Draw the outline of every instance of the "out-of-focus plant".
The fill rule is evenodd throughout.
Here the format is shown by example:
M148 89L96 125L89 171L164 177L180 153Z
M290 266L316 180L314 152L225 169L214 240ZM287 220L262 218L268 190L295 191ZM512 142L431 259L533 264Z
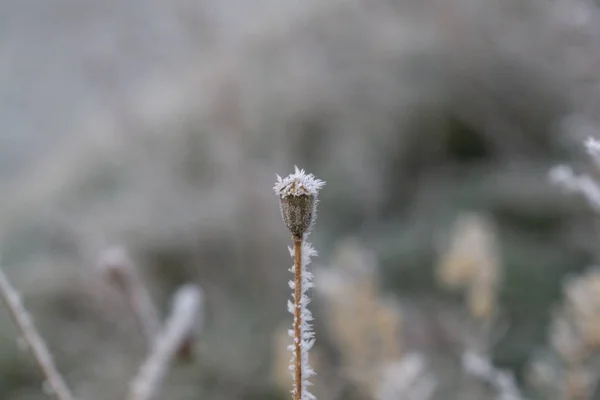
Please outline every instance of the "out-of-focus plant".
M100 260L100 267L106 278L120 289L130 304L133 314L140 328L140 337L148 343L148 357L141 366L138 375L131 380L128 400L150 400L158 398L160 385L164 379L173 360L181 355L186 355L195 335L201 327L203 308L203 292L197 285L189 284L181 286L173 296L172 311L161 328L158 315L147 290L125 250L121 248L110 248L103 253ZM4 272L0 268L0 296L19 330L24 344L31 352L45 379L43 387L47 394L59 400L74 400L75 398L55 364L44 340L37 330L23 304L19 293L10 282Z
M458 217L452 229L450 243L443 253L437 267L437 279L441 286L450 289L465 289L467 294L467 307L471 316L485 325L489 325L497 314L497 295L501 277L501 267L493 223L485 216L475 213L466 213Z
M436 270L436 276L440 285L448 289L466 291L466 307L475 327L474 331L466 332L459 328L457 334L463 343L462 356L462 365L465 373L494 388L498 399L507 400L518 400L523 398L514 378L510 372L498 369L493 364L491 358L494 343L498 340L502 332L500 325L498 298L498 291L501 280L501 261L493 222L485 216L477 213L466 213L459 216L452 227L449 244L443 251Z
M386 365L383 370L383 373L374 398L378 400L393 400L397 399L416 400L427 400L432 398L435 392L436 386L436 381L434 377L428 370L424 357L416 353L405 354L401 359Z
M529 370L528 378L531 385L545 395L553 395L560 394L560 398L566 400L589 400L594 398L594 392L600 378L600 269L594 267L581 276L566 280L563 287L564 299L563 303L554 311L549 330L549 349L543 357L539 356L532 361Z
M551 182L557 185L567 192L572 193L577 193L583 197L595 211L600 211L600 186L594 179L592 175L586 173L576 174L570 166L564 165L559 165L551 169L550 174L549 173ZM593 138L588 138L585 143L587 151L596 167L600 167L600 141Z
M74 397L55 365L51 355L46 344L33 323L29 314L24 307L19 293L12 285L2 270L0 268L0 295L3 300L22 336L22 340L26 345L27 349L31 352L45 379L43 387L46 393L54 397L58 400L73 400Z
M549 330L549 349L542 352L530 363L528 377L530 384L542 393L549 395L559 393L562 399L588 400L592 399L600 377L600 364L598 355L600 350L600 269L593 268L580 276L565 280L563 288L564 299L562 304L554 311ZM550 180L567 192L581 195L595 211L600 211L600 187L591 174L586 173L576 174L570 166L560 165L550 170ZM600 167L600 141L590 137L584 143L595 167Z
M375 256L353 240L346 240L339 245L330 268L319 270L316 279L316 287L324 302L327 328L332 342L340 353L343 377L354 385L367 398L390 400L401 398L416 400L426 400L432 398L436 387L436 379L429 373L423 356L415 353L409 355L404 352L402 346L402 312L395 302L382 298L377 282L377 266Z

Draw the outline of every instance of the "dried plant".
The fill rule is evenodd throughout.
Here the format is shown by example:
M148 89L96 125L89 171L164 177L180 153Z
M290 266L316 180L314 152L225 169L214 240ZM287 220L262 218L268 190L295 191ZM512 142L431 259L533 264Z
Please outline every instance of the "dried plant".
M545 394L555 396L557 392L563 400L588 400L592 399L600 377L600 284L600 269L592 268L581 276L565 280L563 289L564 301L553 313L549 331L549 349L541 352L532 360L529 367L528 380L531 386ZM567 192L581 195L595 211L600 211L600 187L592 175L585 173L577 174L568 165L560 165L551 169L549 176L551 182L557 185ZM600 167L600 141L589 136L584 145L596 168Z
M492 387L497 394L497 400L524 400L525 398L521 392L512 373L498 368L494 366L489 357L470 351L465 351L462 356L462 363L463 371L470 376L474 377Z
M492 347L503 331L498 327L499 317L499 309L497 299L501 276L501 264L494 225L486 216L471 212L459 215L452 228L449 245L444 250L437 266L436 273L439 284L448 289L466 291L466 306L475 328L468 333L459 327L454 327L455 335L462 341L461 360L464 373L493 388L497 394L497 398L503 400L520 400L524 398L512 374L495 367L491 360Z
M381 378L381 370L384 366L402 358L400 330L401 326L401 314L398 308L393 308L380 297L376 279L376 265L373 255L361 247L353 240L348 240L339 244L336 250L332 267L319 271L317 278L317 288L325 303L327 328L342 357L345 377L352 382L365 394L370 395L376 392Z
M580 194L589 204L595 211L600 211L600 187L591 175L584 173L578 175L568 165L560 165L551 169L550 174L549 173L551 182L559 186L567 192ZM596 139L590 137L585 141L585 146L595 165L600 167L600 142Z
M181 286L175 294L171 313L162 327L148 291L136 270L133 263L124 249L115 247L104 252L101 257L100 266L110 281L122 291L131 307L132 313L140 328L141 335L149 344L148 357L141 367L138 374L131 382L128 400L150 400L158 396L159 388L173 360L190 346L196 333L201 327L203 307L201 290L197 285L189 284ZM75 400L60 373L55 366L47 346L31 320L29 314L23 306L18 292L9 281L4 273L0 268L0 296L21 333L24 342L30 350L45 379L44 386L45 392L59 400Z
M157 334L160 328L160 320L155 306L146 287L141 278L130 256L124 248L120 247L115 247L107 249L103 252L100 258L99 267L109 282L117 287L124 295L130 307L142 335L148 346L152 345Z
M310 300L306 292L313 286L312 273L307 270L311 258L318 254L305 239L316 217L317 198L319 190L324 186L325 182L315 178L313 174L307 174L302 170L296 167L294 173L284 178L277 176L277 181L274 187L274 191L279 198L282 217L284 222L292 234L294 247L288 249L295 262L291 270L294 275L294 280L289 283L293 291L293 302L288 302L288 310L294 316L293 329L289 331L294 343L290 346L293 355L289 365L294 379L292 394L295 400L310 400L316 398L306 389L309 384L308 378L315 374L309 363L309 351L314 343L314 333L312 329L312 315L307 306Z
M465 213L458 217L452 228L450 243L443 253L437 267L437 276L439 284L449 289L466 289L467 295L467 307L470 313L474 318L487 324L492 320L496 312L496 298L500 281L501 266L493 224L487 217L476 213Z
M589 400L593 398L594 392L600 377L600 269L594 268L579 277L569 279L565 282L563 291L565 298L563 304L554 312L549 331L550 354L545 358L538 357L530 365L529 379L532 385L544 393L560 393L561 399L568 400Z
M46 380L44 386L49 394L60 400L75 400L66 384L62 376L58 371L54 363L51 355L43 339L33 323L29 314L23 306L20 295L17 290L13 287L2 270L0 268L0 295L5 305L9 311L23 338Z
M423 400L431 398L437 382L426 370L424 359L418 354L405 355L402 348L402 312L396 303L382 298L377 281L377 265L374 255L359 245L355 240L349 239L341 243L336 250L332 267L320 271L316 278L316 286L325 304L327 327L333 342L337 347L342 359L343 368L342 373L345 378L361 391L363 396L374 399L389 400L400 398Z
M293 338L290 337L288 323L284 322L279 325L272 337L272 341L271 378L275 387L276 387L282 392L288 392L290 387L294 386L294 377L289 372L290 358L289 349L293 342ZM313 383L313 394L318 397L322 397L330 399L335 399L343 391L345 384L335 373L326 374L333 371L326 369L332 367L326 363L328 361L322 349L317 347L313 347L310 354L311 366L314 370L324 370L320 380Z
M159 388L173 360L188 348L199 325L199 318L203 309L201 288L190 284L182 286L175 294L171 313L161 329L158 314L147 289L125 249L117 247L105 250L100 259L99 266L109 282L117 287L124 295L138 324L142 338L148 343L149 353L138 374L131 382L128 400L150 400L158 396ZM294 245L289 251L294 260L293 268L294 280L289 283L293 291L293 302L288 302L288 309L294 315L293 329L288 332L294 341L290 347L292 354L289 368L292 372L294 383L292 392L295 400L311 400L315 398L306 388L310 385L309 378L315 374L309 364L308 353L315 341L312 329L312 316L307 307L310 300L307 293L312 286L312 273L307 270L310 261L317 253L305 239L316 218L317 196L324 182L296 167L295 172L284 179L278 176L274 189L280 200L282 218L292 234ZM0 295L3 299L46 378L48 390L60 400L70 400L74 399L55 366L44 342L32 323L28 314L21 304L19 295L0 270Z
M161 332L156 338L151 352L139 371L138 376L131 382L131 389L128 400L149 400L156 397L158 393L158 387L164 378L171 363L176 356L179 350L196 326L202 307L202 293L200 288L195 285L190 284L180 287L174 296L172 311Z

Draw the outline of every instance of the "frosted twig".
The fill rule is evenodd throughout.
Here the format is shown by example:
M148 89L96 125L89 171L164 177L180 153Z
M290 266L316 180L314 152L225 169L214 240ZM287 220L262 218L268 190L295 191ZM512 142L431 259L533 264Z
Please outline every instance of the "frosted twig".
M202 317L202 291L197 285L187 284L178 289L174 296L172 310L160 334L156 337L150 353L130 386L128 400L149 400L156 397L159 387L167 373L171 363L184 342L198 325Z
M593 178L587 174L583 174L577 175L569 166L559 165L551 169L549 176L551 182L557 185L567 192L580 194L596 211L600 211L600 188Z
M11 284L1 268L0 270L0 295L2 299L9 311L13 320L20 331L25 341L39 368L46 379L46 384L53 396L59 400L74 400L74 398L56 367L47 346L35 327L28 313L24 307L21 301L20 295L17 291Z
M293 330L294 360L295 358L294 370L295 376L294 380L295 386L295 399L298 400L302 398L302 387L301 383L303 378L302 373L302 334L301 327L302 323L301 306L300 302L302 295L302 250L303 236L294 236L294 298L295 300L293 312L294 317Z
M289 333L293 340L293 344L288 347L292 352L292 358L290 364L290 369L294 378L294 387L292 392L295 400L314 400L315 396L306 389L310 384L308 379L315 374L309 363L309 352L315 341L312 325L312 314L307 306L310 300L307 294L308 290L314 286L312 273L306 269L312 259L317 253L312 246L301 237L294 237L294 248L289 248L290 254L294 259L294 265L291 270L294 274L294 280L289 282L293 292L293 303L288 301L288 310L294 317L293 328Z
M280 210L284 222L292 234L294 242L294 247L289 249L294 261L291 271L294 275L294 280L290 281L290 286L293 291L293 301L288 301L288 311L294 316L293 329L289 332L294 342L288 347L292 352L292 358L289 365L294 381L292 393L294 400L312 400L316 398L306 389L310 384L308 378L315 374L309 364L309 352L315 341L312 326L312 316L307 306L310 300L307 293L310 288L314 286L312 279L313 275L307 269L311 258L317 254L313 247L304 240L316 218L317 193L326 183L296 167L294 173L284 178L277 176L277 181L273 189L280 200Z
M118 287L125 297L131 309L137 324L148 346L151 347L160 328L160 321L155 307L148 291L127 251L121 247L114 247L104 251L101 256L100 261L100 268L107 276L111 283Z
M519 389L512 374L506 371L499 370L486 358L471 351L464 351L462 359L463 370L467 373L474 376L491 385L498 393L498 400L526 400Z
M571 167L564 165L559 165L554 167L550 170L549 177L551 182L558 185L567 192L580 194L593 207L595 211L600 211L600 187L590 175L586 174L582 174L578 175L574 173ZM596 167L600 167L600 141L590 136L585 142L585 146L588 153L592 159Z

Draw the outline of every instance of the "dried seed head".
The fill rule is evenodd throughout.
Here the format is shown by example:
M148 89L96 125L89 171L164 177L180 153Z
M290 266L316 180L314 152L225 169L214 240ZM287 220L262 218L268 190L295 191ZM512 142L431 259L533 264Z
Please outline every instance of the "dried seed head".
M314 221L316 214L317 196L320 189L325 185L324 181L315 178L313 174L306 174L305 171L295 167L295 172L284 178L277 175L277 181L273 189L280 198L280 207L283 220L294 236L299 237L308 231Z
M310 228L313 218L315 200L314 196L302 195L300 196L288 196L281 198L280 205L282 217L286 225L290 230L294 236L300 237Z

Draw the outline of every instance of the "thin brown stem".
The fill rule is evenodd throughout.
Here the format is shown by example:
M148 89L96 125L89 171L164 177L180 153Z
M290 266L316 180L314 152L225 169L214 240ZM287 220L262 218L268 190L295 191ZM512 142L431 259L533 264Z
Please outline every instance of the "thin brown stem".
M295 376L294 383L295 387L294 396L294 400L302 400L302 339L301 324L302 326L301 313L302 309L301 305L302 291L302 251L303 235L298 236L294 236L294 280L295 284L294 301L294 341L295 367Z
M155 306L152 300L149 292L135 264L131 259L126 249L119 247L106 249L102 255L100 262L100 267L110 282L118 288L122 293L127 301L140 332L148 347L151 348L160 329L160 320Z
M146 287L136 271L130 271L130 275L123 281L119 283L120 288L126 298L141 333L149 347L151 347L156 335L158 334L160 324L156 310Z
M40 370L46 379L46 383L53 396L59 400L74 400L74 398L57 369L52 359L52 357L45 343L35 327L28 313L21 302L20 295L17 291L11 284L1 268L0 270L0 296L8 309L13 320L20 331L24 339Z

